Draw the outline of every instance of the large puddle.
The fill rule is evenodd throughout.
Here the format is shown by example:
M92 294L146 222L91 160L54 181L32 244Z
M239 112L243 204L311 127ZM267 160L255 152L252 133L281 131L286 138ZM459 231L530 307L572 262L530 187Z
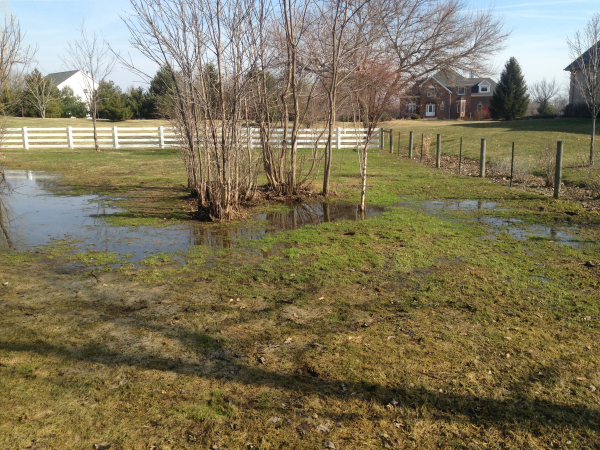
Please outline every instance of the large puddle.
M589 238L590 231L596 235L598 230L593 231L589 227L571 224L567 221L563 224L549 225L529 224L520 219L499 217L493 215L493 211L506 211L506 209L500 208L497 202L478 200L435 200L418 202L408 201L403 202L403 206L416 207L432 215L450 220L459 220L469 223L477 223L487 226L491 233L484 239L495 239L498 234L507 233L517 240L546 240L565 245L577 247L597 244L597 240ZM474 213L470 216L464 217L454 215L458 211Z
M363 217L357 212L357 205L346 203L307 203L295 204L277 211L256 215L249 221L238 226L228 225L204 224L195 222L159 227L146 226L126 227L107 224L102 216L118 213L122 210L107 206L106 199L98 196L57 196L48 189L55 176L42 172L6 170L5 175L9 189L0 190L0 250L13 250L20 251L41 247L62 240L74 242L80 252L92 250L130 255L126 260L138 262L152 254L169 253L188 249L192 246L207 246L214 249L243 247L243 242L263 239L268 232L295 229L304 225L343 220L360 220L383 212L385 208L370 206ZM252 247L244 250L262 257L266 255Z

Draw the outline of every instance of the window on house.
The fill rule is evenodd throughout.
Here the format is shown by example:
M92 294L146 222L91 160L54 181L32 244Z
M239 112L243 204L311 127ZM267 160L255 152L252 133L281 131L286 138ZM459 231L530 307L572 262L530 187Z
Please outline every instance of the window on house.
M440 110L445 110L445 105L443 101L442 101L440 105Z
M489 93L490 91L490 86L486 85L481 85L480 88L480 93Z
M481 102L477 105L477 110L480 111L482 110L483 106Z
M414 103L408 103L406 107L406 113L409 114L415 114L416 112L416 104Z
M427 90L427 97L435 97L435 87L431 87L431 85Z
M465 87L458 87L457 90L458 95L464 95L465 93Z

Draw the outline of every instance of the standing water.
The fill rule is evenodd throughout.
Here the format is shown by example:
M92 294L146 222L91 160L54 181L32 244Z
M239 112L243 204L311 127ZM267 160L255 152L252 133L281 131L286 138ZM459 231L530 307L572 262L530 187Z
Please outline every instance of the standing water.
M56 176L41 172L14 170L5 170L6 188L0 191L0 251L14 250L20 251L47 245L60 240L75 242L79 251L93 250L131 255L130 261L139 261L151 254L185 250L194 245L203 245L215 248L233 247L238 239L262 240L267 232L296 229L301 226L341 220L359 220L363 217L357 213L357 206L349 203L300 203L289 205L289 209L282 212L272 212L255 215L252 221L234 226L191 222L159 227L147 226L114 226L106 223L103 217L121 212L121 209L108 206L102 197L93 195L81 196L61 196L50 192L49 187ZM384 211L382 207L368 207L364 217L370 217Z

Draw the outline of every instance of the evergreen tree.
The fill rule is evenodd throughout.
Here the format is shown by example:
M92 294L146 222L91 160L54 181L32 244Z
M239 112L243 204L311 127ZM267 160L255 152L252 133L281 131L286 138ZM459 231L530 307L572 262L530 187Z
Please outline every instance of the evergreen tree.
M171 71L168 67L162 66L157 72L151 82L148 90L147 103L147 107L149 118L162 118L168 116L168 113L172 105L172 100L171 96L175 90L175 85Z
M103 113L108 120L113 121L123 121L131 119L132 115L132 111L125 103L121 98L121 96L119 93L115 93L109 101L105 105L103 108Z
M60 102L62 106L62 117L67 118L74 117L81 118L85 118L88 112L88 108L86 104L80 97L75 95L73 91L69 86L65 86L60 92Z
M498 120L514 120L525 115L529 104L529 97L527 93L527 88L520 66L515 58L511 57L506 64L492 97L490 107L490 112L493 119Z
M98 88L98 118L105 119L110 119L107 114L106 109L115 96L121 96L122 94L121 88L112 81L100 81Z

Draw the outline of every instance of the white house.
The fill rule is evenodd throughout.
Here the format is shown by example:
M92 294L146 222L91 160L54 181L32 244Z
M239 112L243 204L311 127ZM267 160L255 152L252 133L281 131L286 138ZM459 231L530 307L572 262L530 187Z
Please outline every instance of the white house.
M94 90L98 88L98 83L81 70L74 70L72 71L68 71L49 74L47 76L60 91L64 86L69 86L73 90L74 94L80 97L83 101L87 102L89 89Z

